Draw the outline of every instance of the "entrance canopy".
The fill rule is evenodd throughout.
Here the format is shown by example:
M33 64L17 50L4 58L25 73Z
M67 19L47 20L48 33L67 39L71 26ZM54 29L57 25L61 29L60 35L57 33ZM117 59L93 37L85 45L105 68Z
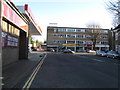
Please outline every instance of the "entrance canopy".
M29 21L29 27L28 25L29 30L29 34L32 35L41 35L42 33L42 31L40 27L37 23L37 22L34 17L30 9L29 7L28 9L28 4L25 4L25 6L17 6L17 7L24 15Z

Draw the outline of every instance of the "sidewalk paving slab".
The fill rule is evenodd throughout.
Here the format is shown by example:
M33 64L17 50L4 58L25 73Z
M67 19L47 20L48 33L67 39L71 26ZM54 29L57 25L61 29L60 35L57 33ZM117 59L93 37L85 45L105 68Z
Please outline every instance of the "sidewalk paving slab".
M3 66L2 73L3 78L2 82L4 85L3 84L3 89L6 88L22 88L22 87L33 71L38 64L41 60L44 55L42 53L38 52L31 52L30 54L29 52L28 60L20 60L5 66ZM39 56L42 55L42 57Z

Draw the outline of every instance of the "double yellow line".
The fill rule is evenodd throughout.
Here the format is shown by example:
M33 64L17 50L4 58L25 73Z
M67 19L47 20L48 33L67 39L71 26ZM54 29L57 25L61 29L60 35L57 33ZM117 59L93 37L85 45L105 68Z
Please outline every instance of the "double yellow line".
M22 90L28 90L30 87L37 73L41 67L43 63L45 58L46 58L47 54L46 54L37 66L27 81L23 87Z

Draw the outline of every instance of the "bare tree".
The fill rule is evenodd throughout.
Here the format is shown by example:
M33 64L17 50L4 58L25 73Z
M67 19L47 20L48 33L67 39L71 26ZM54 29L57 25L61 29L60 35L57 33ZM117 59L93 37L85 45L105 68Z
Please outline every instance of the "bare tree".
M109 11L114 15L113 24L114 27L118 26L119 23L120 25L120 0L113 0L115 1L110 1L106 4Z
M101 33L100 32L100 25L94 23L88 24L87 23L87 28L89 28L88 34L89 34L91 42L92 40L93 46L93 50L96 50L95 46L96 46L97 39L98 39Z

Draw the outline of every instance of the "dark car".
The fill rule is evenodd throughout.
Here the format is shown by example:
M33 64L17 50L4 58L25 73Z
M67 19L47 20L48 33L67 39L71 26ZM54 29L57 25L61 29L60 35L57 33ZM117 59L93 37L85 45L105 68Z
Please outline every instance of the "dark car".
M119 58L120 56L117 52L113 51L108 51L107 53L107 57L115 58Z
M70 49L66 49L62 52L65 53L69 53L74 54L75 52Z
M101 56L108 56L106 55L108 54L103 51L98 51L97 50L96 55Z

